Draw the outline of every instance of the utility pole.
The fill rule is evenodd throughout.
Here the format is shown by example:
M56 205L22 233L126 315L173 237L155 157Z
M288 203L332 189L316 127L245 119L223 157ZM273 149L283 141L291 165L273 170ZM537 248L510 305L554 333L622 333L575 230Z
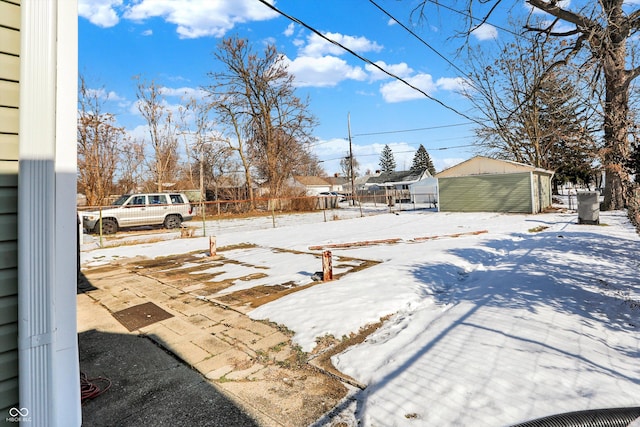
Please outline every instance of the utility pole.
M204 141L202 141L200 136L198 136L200 152L200 166L199 176L200 180L200 205L202 213L203 231L203 236L206 236L206 230L205 207L205 203L206 195L204 187Z
M352 143L350 127L350 113L348 113L348 130L349 148L350 170L351 190L352 206L355 206L355 192L354 179L353 158Z

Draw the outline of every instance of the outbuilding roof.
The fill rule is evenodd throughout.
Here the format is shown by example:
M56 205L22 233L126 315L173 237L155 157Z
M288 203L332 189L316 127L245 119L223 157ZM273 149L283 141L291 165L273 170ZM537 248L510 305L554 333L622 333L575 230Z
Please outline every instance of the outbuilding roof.
M467 176L489 174L502 174L522 172L529 172L533 171L544 174L553 175L554 171L547 170L542 168L538 168L530 165L508 160L497 159L481 156L475 156L475 157L448 168L436 174L436 178Z

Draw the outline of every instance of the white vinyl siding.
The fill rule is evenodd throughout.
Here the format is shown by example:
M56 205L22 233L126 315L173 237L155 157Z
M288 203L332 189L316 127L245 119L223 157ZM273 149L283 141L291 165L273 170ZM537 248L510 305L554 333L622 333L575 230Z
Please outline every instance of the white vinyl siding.
M11 407L17 406L19 398L18 363L18 248L17 242L18 168L19 93L20 51L20 5L15 1L0 0L0 420L5 420Z

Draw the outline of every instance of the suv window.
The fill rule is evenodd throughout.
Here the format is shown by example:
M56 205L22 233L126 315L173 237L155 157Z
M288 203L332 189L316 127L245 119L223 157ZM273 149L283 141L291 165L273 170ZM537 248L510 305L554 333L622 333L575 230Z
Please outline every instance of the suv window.
M166 195L162 194L163 195L149 195L149 204L154 205L162 205L167 204L167 200Z
M185 203L182 198L180 194L170 194L170 197L172 204L181 204Z
M126 206L132 207L133 206L142 206L146 205L146 196L144 195L139 195L131 198L131 199L127 204Z

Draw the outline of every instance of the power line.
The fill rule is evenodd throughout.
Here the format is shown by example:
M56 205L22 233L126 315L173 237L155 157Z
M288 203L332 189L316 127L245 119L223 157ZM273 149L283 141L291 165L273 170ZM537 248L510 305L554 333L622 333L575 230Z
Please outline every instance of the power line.
M461 148L472 147L476 146L476 144L466 144L462 145L458 145L454 146L433 148L427 149L427 151L443 151L453 149ZM366 154L362 154L354 155L353 158L358 158L376 156L380 156L380 153L370 153ZM349 157L350 156L343 156L327 159L323 159L319 162L327 162L337 160L341 160ZM394 152L393 154L399 154L412 153L416 150L404 150L402 151Z
M351 137L362 136L381 135L386 134L390 134L410 132L419 131L439 129L444 128L462 126L466 126L474 123L459 123L455 124L436 126L410 129L400 130L385 131L366 133L355 134Z
M467 74L456 65L437 50L401 22L380 6L373 0L369 0L371 4L372 4L409 33L437 55L459 72L463 76Z
M299 19L289 15L272 5L265 0L257 0L279 14L296 23L302 26L320 37L326 41L334 45L339 47L362 61L376 68L380 71L416 91L445 108L473 122L479 123L477 120L448 105L436 98L431 96L421 89L389 71L365 57L348 48L340 43L327 37L319 31Z
M477 18L470 14L446 5L436 0L425 0L425 1L433 4L437 6L437 7L441 7L450 11L461 15L469 19L473 22L487 23L492 26L496 28L506 32L514 36L519 37L524 37L524 35L520 33L517 33L509 29L489 22L485 19Z

